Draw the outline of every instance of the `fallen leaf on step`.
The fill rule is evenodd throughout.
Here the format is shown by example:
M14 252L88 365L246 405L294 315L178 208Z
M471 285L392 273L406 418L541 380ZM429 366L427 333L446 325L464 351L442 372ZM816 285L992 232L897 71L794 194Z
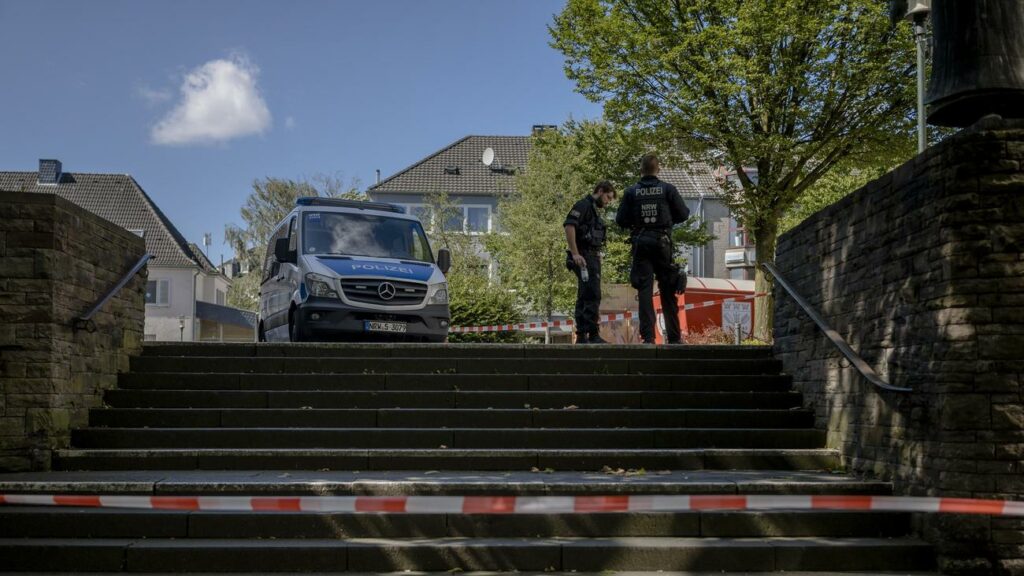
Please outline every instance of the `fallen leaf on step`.
M530 471L530 472L535 473L539 473L540 471L540 469L536 467L532 467Z
M440 472L436 470L430 470L423 473L426 475L436 474Z
M570 405L566 406L562 409L569 410L574 410L578 409L578 406L574 405Z

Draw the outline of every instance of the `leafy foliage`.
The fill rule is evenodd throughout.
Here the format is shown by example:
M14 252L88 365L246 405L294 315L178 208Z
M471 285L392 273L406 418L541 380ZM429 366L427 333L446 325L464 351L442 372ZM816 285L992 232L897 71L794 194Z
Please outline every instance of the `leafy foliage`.
M759 261L773 260L780 219L801 194L843 160L859 165L895 156L912 133L914 49L909 33L890 27L884 3L873 0L569 0L550 28L554 46L566 56L566 72L583 95L602 103L611 123L642 129L708 163L719 159L738 174L738 185L729 190L728 201L737 219L754 234ZM759 337L767 337L771 324L771 302L758 308ZM770 280L758 269L757 291L770 293Z
M424 226L429 230L428 235L434 248L446 248L452 253L452 267L446 276L448 282L451 319L452 326L470 326L518 323L522 321L522 314L515 304L514 294L490 281L486 266L480 247L473 237L459 231L448 230L442 224L454 216L461 217L461 209L445 192L428 196L427 206L430 216ZM449 334L449 342L515 342L522 338L515 332Z
M593 187L583 157L576 153L572 139L557 130L547 130L534 138L526 171L516 176L516 190L500 200L496 215L502 232L488 235L485 239L485 246L498 262L503 286L514 290L518 298L531 310L549 319L556 311L567 312L574 303L576 287L575 277L565 268L565 245L563 219L573 204Z
M236 259L248 262L251 272L242 278L234 279L227 298L229 305L246 310L258 309L262 267L268 241L276 226L295 206L296 199L303 196L342 197L353 199L366 199L358 190L358 183L354 181L346 187L339 177L321 175L310 179L291 180L268 177L254 181L252 192L241 209L244 227L228 224L225 228L225 240L233 249Z
M780 234L792 229L810 216L822 209L838 201L847 195L884 174L888 168L877 166L863 169L838 169L826 175L805 191L798 199L784 214L780 222Z

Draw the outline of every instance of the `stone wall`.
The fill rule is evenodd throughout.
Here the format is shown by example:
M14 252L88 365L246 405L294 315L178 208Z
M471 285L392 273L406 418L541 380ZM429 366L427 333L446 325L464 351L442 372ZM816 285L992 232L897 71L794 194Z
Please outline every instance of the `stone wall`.
M52 194L0 192L0 472L49 468L51 451L68 446L71 428L86 426L88 409L101 405L103 391L116 386L117 374L128 369L129 357L141 351L144 310L145 273L135 276L94 318L96 331L74 330L72 319L83 314L124 275L146 251L143 239Z
M776 289L775 350L816 414L818 427L827 430L829 446L841 450L846 465L856 473L893 481L897 494L1021 499L1024 494L1024 416L1021 393L1024 376L1024 125L988 120L944 142L805 221L780 239L775 263L782 274L884 379L895 385L914 388L910 394L878 391L853 369L777 285ZM941 568L948 573L1024 573L1024 521L985 517L929 516L918 519L921 534L938 545Z

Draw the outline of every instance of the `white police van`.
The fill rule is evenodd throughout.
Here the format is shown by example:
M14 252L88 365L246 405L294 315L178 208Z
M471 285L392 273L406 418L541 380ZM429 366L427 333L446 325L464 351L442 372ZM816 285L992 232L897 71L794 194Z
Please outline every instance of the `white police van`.
M258 341L319 341L323 340L378 341L408 340L441 342L446 339L450 320L446 275L450 265L450 253L445 249L439 250L436 262L421 224L416 217L405 214L402 208L389 204L311 197L298 198L296 208L279 224L270 238L264 263L260 297Z

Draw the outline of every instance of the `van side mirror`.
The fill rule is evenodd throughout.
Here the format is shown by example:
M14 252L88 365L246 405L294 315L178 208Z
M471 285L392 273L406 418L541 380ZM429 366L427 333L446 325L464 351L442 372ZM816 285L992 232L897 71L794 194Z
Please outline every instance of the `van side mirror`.
M438 251L437 260L437 265L443 274L447 275L451 267L451 252L446 248L442 248Z
M289 249L289 238L278 238L275 243L275 259L281 263L295 263L297 260L295 252Z

